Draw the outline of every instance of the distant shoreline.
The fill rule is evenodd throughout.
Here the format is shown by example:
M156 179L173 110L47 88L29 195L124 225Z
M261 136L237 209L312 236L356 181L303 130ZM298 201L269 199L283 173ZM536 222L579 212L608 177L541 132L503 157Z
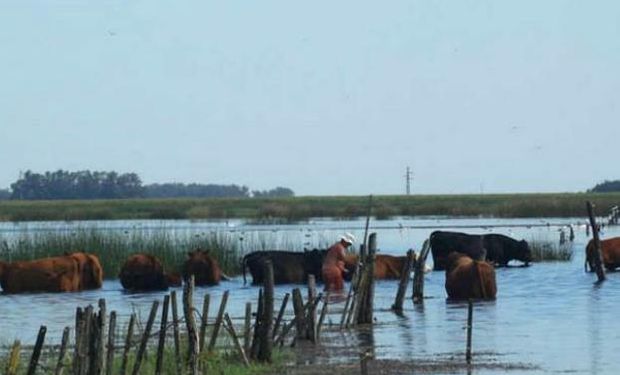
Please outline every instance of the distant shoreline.
M0 221L9 222L34 221L113 220L143 219L247 219L262 222L288 223L302 221L316 217L350 218L366 216L368 196L303 196L287 198L188 198L154 199L88 200L0 201ZM593 201L597 216L606 216L612 206L620 205L620 193L529 193L524 194L444 195L382 195L373 197L373 216L382 219L398 216L422 216L431 215L512 218L543 217L585 217L585 201Z

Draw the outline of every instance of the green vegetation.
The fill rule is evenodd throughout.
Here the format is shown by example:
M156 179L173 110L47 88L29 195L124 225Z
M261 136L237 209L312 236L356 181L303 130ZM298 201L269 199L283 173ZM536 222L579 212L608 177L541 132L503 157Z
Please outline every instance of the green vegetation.
M616 180L610 181L607 180L594 186L592 189L588 190L590 192L604 193L615 192L620 192L620 180Z
M2 246L0 256L3 260L14 260L34 259L59 255L69 252L81 250L93 253L99 256L106 278L116 278L122 265L128 256L135 253L144 252L157 256L162 262L166 270L178 272L187 252L197 248L208 249L218 260L222 269L228 274L234 274L239 272L239 261L240 253L238 243L232 237L219 233L212 232L196 234L173 234L166 230L150 231L108 231L91 228L64 232L25 232L20 235L17 240L10 240L0 237L0 242Z
M0 201L0 220L5 221L142 219L195 219L246 218L260 222L278 220L288 222L302 221L312 217L352 218L366 215L367 196L310 197L271 198L137 199L44 201ZM379 220L395 216L431 215L517 217L558 217L585 216L585 200L593 201L599 215L607 214L610 208L620 202L620 193L550 193L544 194L445 195L377 196L373 198L373 213Z
M570 261L573 255L572 242L566 242L562 244L553 241L545 240L538 238L533 238L528 241L532 254L533 261Z

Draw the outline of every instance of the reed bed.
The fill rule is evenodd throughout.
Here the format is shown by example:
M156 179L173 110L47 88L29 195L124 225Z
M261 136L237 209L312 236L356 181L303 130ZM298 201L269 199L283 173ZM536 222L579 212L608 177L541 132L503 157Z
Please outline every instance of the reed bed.
M542 262L549 261L571 261L573 254L573 242L567 242L560 244L559 242L547 240L539 238L533 238L528 241L532 254L533 261Z

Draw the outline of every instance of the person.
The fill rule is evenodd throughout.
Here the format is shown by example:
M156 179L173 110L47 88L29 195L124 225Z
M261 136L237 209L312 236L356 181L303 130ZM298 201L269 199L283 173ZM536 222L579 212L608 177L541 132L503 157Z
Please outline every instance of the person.
M338 291L344 289L344 281L343 274L347 272L345 267L346 251L353 243L355 241L355 237L350 233L345 233L338 242L337 242L328 249L322 268L322 277L326 291Z

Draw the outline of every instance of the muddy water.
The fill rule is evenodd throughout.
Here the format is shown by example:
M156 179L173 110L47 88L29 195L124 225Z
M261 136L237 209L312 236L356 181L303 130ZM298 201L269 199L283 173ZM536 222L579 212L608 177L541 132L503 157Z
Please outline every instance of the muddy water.
M594 285L595 275L583 273L584 249L587 239L582 228L578 228L572 262L539 263L527 268L516 267L497 270L498 296L497 301L475 304L473 336L474 359L489 356L502 363L535 365L536 369L526 371L530 373L619 373L620 333L616 323L620 308L620 273L608 275L609 280L599 287ZM377 323L371 332L346 334L327 333L330 342L342 342L343 347L373 344L377 358L413 359L463 355L465 341L466 305L445 302L444 272L432 272L426 276L426 299L423 306L415 306L406 301L404 314L401 318L388 310L396 293L397 282L379 281L376 286L375 301ZM125 294L116 280L108 280L99 291L63 294L0 295L0 343L6 343L18 338L27 343L33 343L39 324L47 324L49 340L58 340L63 327L72 323L76 305L96 304L97 298L105 298L109 309L118 311L121 322L126 322L130 313L136 310L145 320L152 300L163 298L163 293ZM383 253L402 253L408 248L420 248L423 240L433 230L428 227L473 227L461 230L473 233L495 232L509 234L517 238L559 239L558 228L554 225L533 226L532 224L566 224L577 220L563 219L532 220L454 219L436 218L420 220L400 220L376 223L379 246ZM255 231L268 231L275 235L296 233L300 241L308 241L308 232L313 240L334 239L341 230L350 230L361 239L362 222L318 222L313 224L291 227L249 227L238 224L233 230L251 234ZM213 316L223 290L231 290L228 310L231 316L241 318L246 301L255 301L257 288L244 285L239 277L216 287L198 289L195 295L196 304L200 304L205 293L211 293ZM280 299L293 286L277 286L276 294ZM620 236L620 230L608 229L603 237ZM211 224L220 230L230 230L230 223ZM180 230L203 230L184 223ZM334 313L328 320L337 325L340 317ZM328 361L339 361L338 356L332 355ZM335 303L332 309L337 311L342 304Z

